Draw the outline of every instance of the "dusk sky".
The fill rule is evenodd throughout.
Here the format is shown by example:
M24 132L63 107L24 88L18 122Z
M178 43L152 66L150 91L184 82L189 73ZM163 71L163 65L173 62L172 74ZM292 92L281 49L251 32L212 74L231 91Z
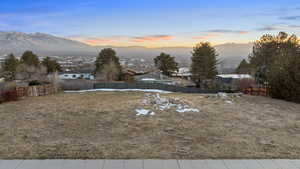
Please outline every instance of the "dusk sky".
M192 46L196 43L202 41L209 41L214 44L231 43L247 43L255 40L265 33L277 34L280 30L300 36L300 0L244 0L212 0L208 1L196 0L48 0L0 0L0 31L17 31L29 33L39 32L46 33L81 41L93 45L136 46L156 47L175 46Z

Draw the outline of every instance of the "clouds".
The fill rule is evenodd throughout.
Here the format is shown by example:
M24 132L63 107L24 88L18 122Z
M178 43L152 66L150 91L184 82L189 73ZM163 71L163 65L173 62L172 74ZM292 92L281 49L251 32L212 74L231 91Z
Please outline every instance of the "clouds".
M142 43L145 42L152 42L166 40L171 40L175 38L174 36L170 35L154 35L150 36L146 36L136 37L131 38L131 41L134 42Z
M256 29L256 31L287 31L293 29L299 29L300 27L300 25L296 25L292 24L294 25L284 24L280 24L282 25L272 25L261 27Z
M266 26L262 27L255 29L258 31L272 31L281 29L277 26Z
M207 40L213 38L215 38L221 36L221 34L213 33L209 33L201 36L197 36L191 37L194 39Z
M283 17L279 17L279 19L286 20L300 20L300 15L297 15L293 16L289 16Z
M71 36L67 37L70 38L70 39L86 43L90 45L105 45L117 43L123 40L124 39L126 39L126 37L119 36L103 37L90 37L82 35L77 35L75 36Z
M227 34L236 34L241 35L250 33L249 31L243 30L224 29L213 29L204 31L203 32L199 34L203 34L198 36L193 36L192 39L208 40L211 39L218 38Z
M226 34L226 33L241 34L245 34L250 33L248 31L244 30L238 30L224 29L211 29L213 30L209 30L206 32L221 33Z
M94 37L76 36L70 37L71 39L76 40L92 45L104 45L111 44L130 43L146 43L157 42L173 40L175 37L176 36L168 35L150 35L146 36L119 36L101 37Z

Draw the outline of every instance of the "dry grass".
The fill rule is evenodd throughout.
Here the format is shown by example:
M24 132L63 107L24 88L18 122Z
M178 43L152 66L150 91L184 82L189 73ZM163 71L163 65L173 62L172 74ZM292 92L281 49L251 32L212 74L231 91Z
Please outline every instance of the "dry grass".
M136 116L134 110L140 107L144 93L134 92L126 92L120 93L110 92L81 93L70 94L62 93L52 96L28 98L18 102L11 102L0 105L0 158L10 159L21 158L68 158L72 159L83 158L120 158L124 159L131 158L180 158L184 159L207 158L300 158L300 105L293 103L261 97L247 96L235 99L234 104L229 104L220 99L214 98L208 98L204 95L192 94L164 94L163 97L178 97L195 107L200 109L201 113L178 113L172 110L161 112L156 111L156 116Z

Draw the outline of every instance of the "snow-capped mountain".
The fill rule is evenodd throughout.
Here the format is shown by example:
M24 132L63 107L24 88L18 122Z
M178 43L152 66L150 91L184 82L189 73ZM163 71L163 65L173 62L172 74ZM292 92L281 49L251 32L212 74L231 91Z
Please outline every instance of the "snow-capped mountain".
M72 54L80 55L85 54L94 55L97 53L97 49L86 44L71 40L54 36L48 34L38 33L28 34L20 32L0 32L0 54L9 53L13 53L17 55L27 50L30 50L40 55L74 55Z

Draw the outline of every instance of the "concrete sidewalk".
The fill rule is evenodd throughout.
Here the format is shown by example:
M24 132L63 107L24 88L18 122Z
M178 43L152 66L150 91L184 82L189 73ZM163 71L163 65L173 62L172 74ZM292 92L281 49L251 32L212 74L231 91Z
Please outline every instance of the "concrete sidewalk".
M283 160L0 160L0 169L300 169L300 160L287 160L281 159Z

